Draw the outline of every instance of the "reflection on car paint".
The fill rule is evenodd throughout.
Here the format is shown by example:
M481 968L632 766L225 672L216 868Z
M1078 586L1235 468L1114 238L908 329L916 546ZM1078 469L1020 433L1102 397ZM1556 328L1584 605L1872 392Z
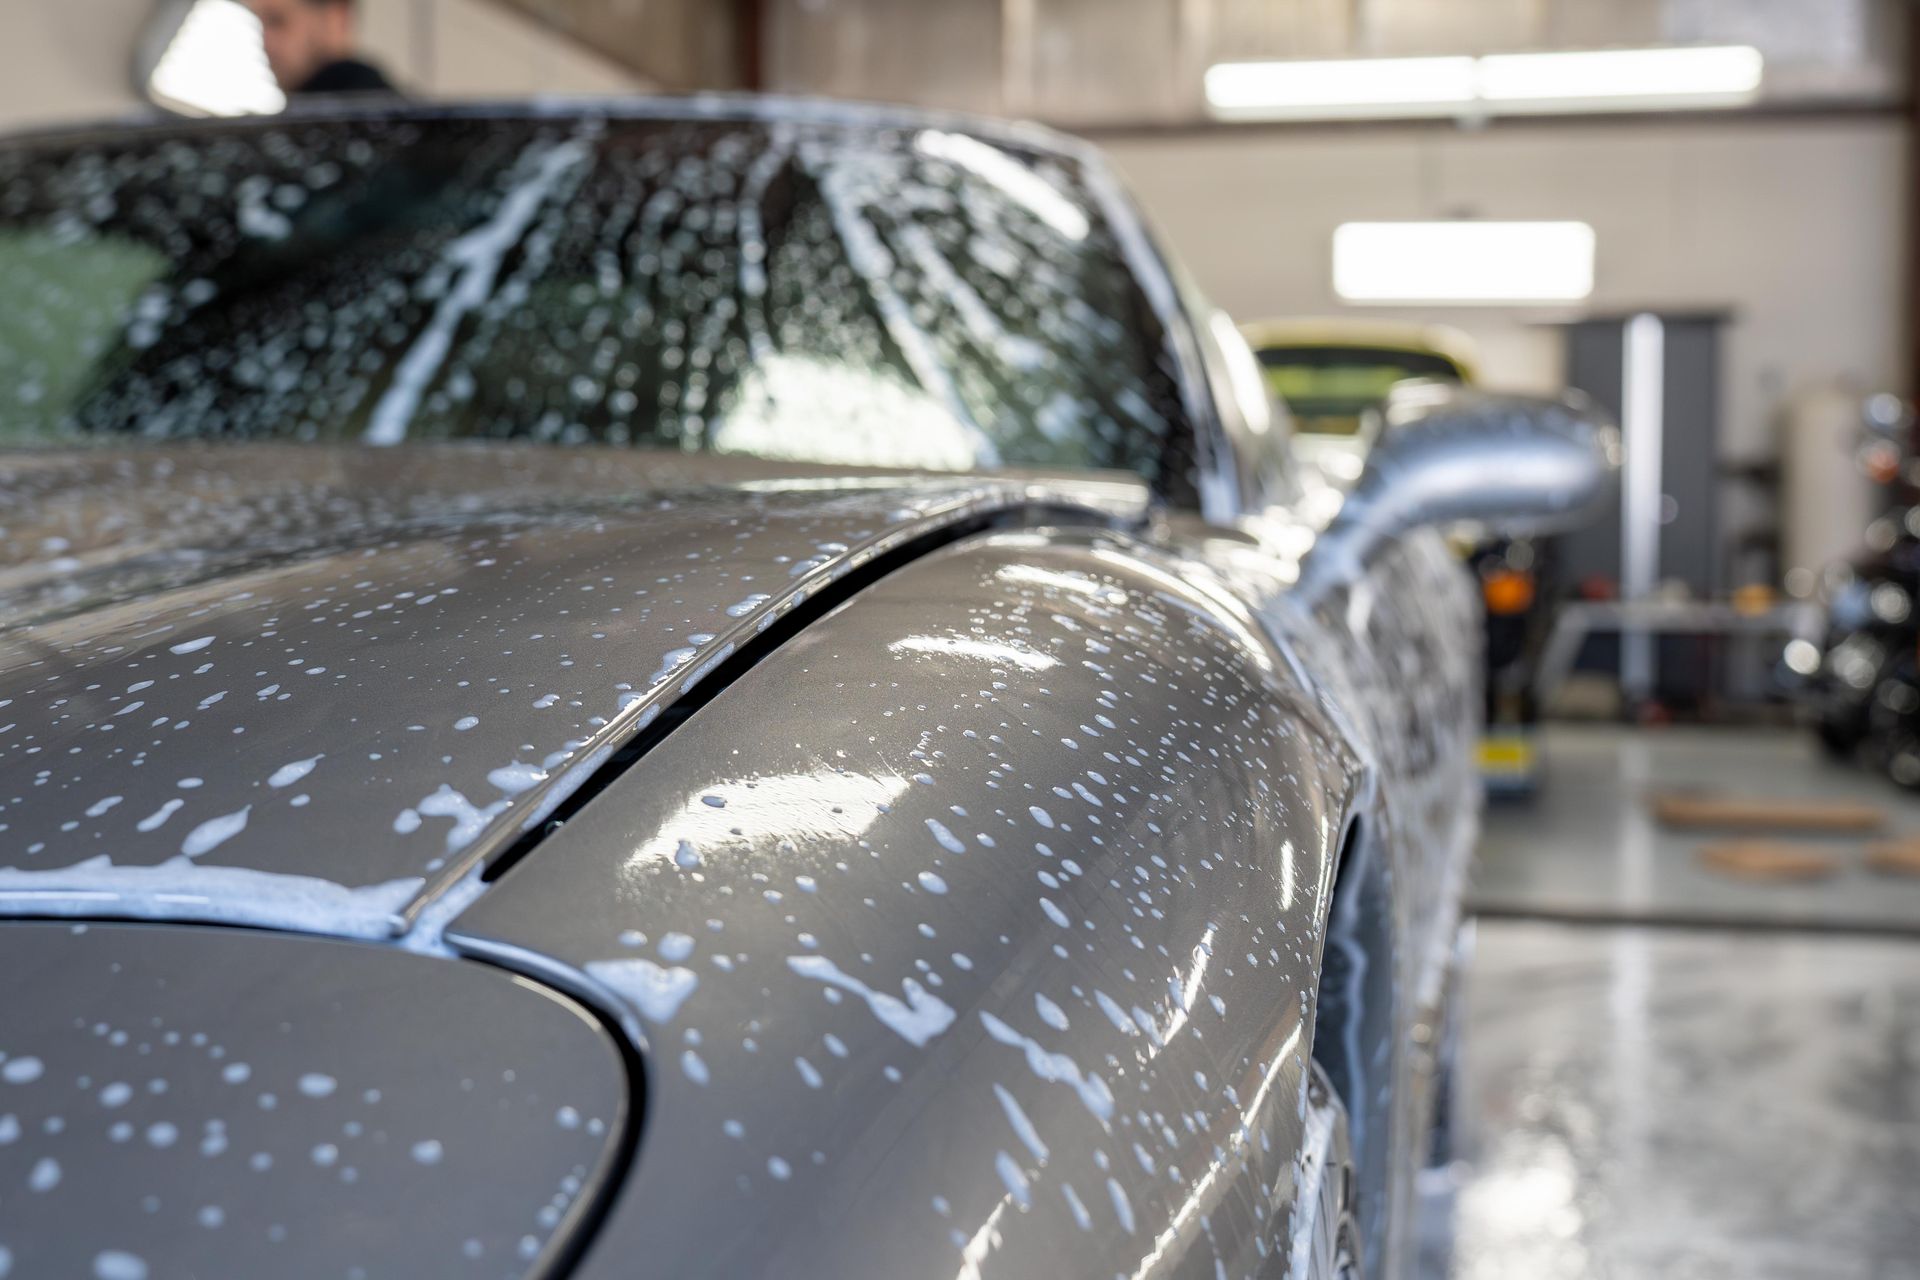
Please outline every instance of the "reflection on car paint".
M0 873L0 913L123 915L245 923L371 937L390 935L500 843L535 825L603 760L748 637L852 568L931 530L1036 503L1088 501L1092 520L1140 509L1145 494L1124 480L896 479L886 486L733 489L741 464L610 452L599 459L598 499L570 492L582 468L544 453L470 457L426 490L385 488L410 465L392 456L293 451L280 475L260 470L261 492L174 506L176 519L150 536L196 550L190 568L102 556L90 575L59 580L94 607L79 612L21 573L0 686L10 723L0 735L0 765L60 761L0 808L12 851ZM111 520L118 488L135 479L149 495L242 483L232 470L152 452L102 462L86 455L41 456L19 486L49 521L62 512ZM93 780L109 776L127 798L104 807ZM311 523L274 517L289 504L326 513ZM410 466L440 473L439 451L425 450ZM293 503L300 466L321 477ZM278 528L287 531L276 553L261 546ZM332 723L342 699L362 709Z
M1020 1240L1051 1218L1058 1232L1121 1228L1120 1236L1204 1233L1221 1213L1246 1219L1168 1257L1197 1258L1208 1246L1233 1273L1288 1247L1284 1188L1272 1151L1291 1151L1306 1059L1313 967L1340 818L1382 742L1405 800L1381 806L1377 837L1395 846L1398 871L1443 894L1450 864L1426 833L1452 831L1443 848L1456 851L1471 812L1444 764L1471 758L1443 744L1471 687L1462 655L1438 639L1457 632L1471 605L1438 547L1393 556L1378 572L1391 594L1364 580L1333 594L1316 617L1290 607L1277 565L1264 582L1229 545L1177 532L1171 546L1100 538L1075 549L1071 533L998 535L1002 555L969 581L927 594L952 614L932 613L883 636L870 658L842 663L843 674L910 665L914 687L970 690L940 713L886 689L849 690L844 678L819 692L842 711L857 693L881 735L856 734L841 751L894 756L885 769L806 764L702 778L666 810L614 811L633 826L601 903L627 903L646 884L642 909L608 921L607 950L574 952L590 934L576 904L567 906L564 937L489 938L479 930L527 886L574 903L584 892L563 875L571 850L591 839L593 804L490 895L472 873L436 913L435 929L466 907L453 927L455 949L471 949L570 987L618 1012L652 1051L658 1089L699 1088L725 1099L764 1093L766 1106L806 1113L796 1094L892 1087L924 1102L934 1079L948 1082L928 1117L944 1131L964 1105L981 1110L971 1129L1013 1144L987 1153L971 1171L955 1163L930 1188L948 1212L899 1245L962 1248L1022 1270L1068 1237L1023 1254ZM764 1119L726 1111L697 1141L712 1158L730 1158L710 1182L678 1163L678 1175L710 1202L717 1185L754 1196L828 1176L834 1131L863 1131L839 1109L816 1113L826 1131L774 1144ZM882 938L833 942L848 890L834 891L862 858L878 862L906 834L931 858L890 889L912 905L881 911ZM680 737L724 715L723 706L753 705L759 671L648 759L622 785L638 788L675 761L734 757L769 731L762 716L735 732L723 718L710 751ZM1027 963L1095 965L1085 980L1030 992L1015 1007L955 998L1005 975L1014 938L1046 952ZM938 1052L963 1028L976 1045L998 1043L1025 1075L981 1074L977 1104L964 1104L951 1078L962 1073L900 1058L901 1053ZM220 783L210 776L171 800L222 785L237 797L317 786L335 747ZM706 552L677 574L678 603L698 596L723 617L739 600L731 566ZM262 873L197 866L193 888L206 902L233 901L263 912ZM1166 923L1182 910L1246 901L1249 874L1263 885L1271 919L1206 919L1182 939ZM1219 1158L1215 1201L1191 1209L1171 1201L1164 1172ZM1275 1026L1274 1008L1289 1009L1287 1038L1220 1056L1236 1005L1267 1011L1245 1029ZM536 527L544 537L602 530L619 512L576 503ZM1125 714L1141 695L1173 696L1186 649L1201 687L1179 704L1188 714ZM738 1045L714 1041L702 1000L748 1004L733 1017L747 1032ZM435 746L443 756L505 718L476 715L477 726L441 714ZM770 921L728 926L711 902L759 903L792 935L783 951ZM1003 879L1033 879L1027 912L975 871L985 859L1012 860ZM1235 796L1294 796L1291 816L1278 812L1241 830ZM1011 1196L978 1243L961 1229L985 1177L996 1204ZM661 876L698 894L695 915L656 924L675 897L653 883ZM1211 805L1200 795L1181 802L1172 781L1191 769L1225 787ZM166 918L191 918L212 908L131 889ZM653 1195L630 1191L655 1230L680 1222ZM806 635L775 653L764 679L823 642ZM973 936L984 894L1008 914L989 937ZM1227 933L1252 935L1211 979L1207 965ZM1055 1088L1094 1126L1063 1135ZM792 736L823 752L835 729L810 720ZM1026 1117L1050 1155L1043 1164L996 1089ZM1177 1113L1127 1106L1130 1096L1184 1099ZM872 959L904 946L912 961L890 977ZM792 1065L755 1086L737 1075L766 1061ZM649 1151L673 1151L673 1135L660 1118L649 1129ZM322 904L316 927L345 931L351 916ZM900 510L898 491L860 490L883 509ZM74 901L90 900L80 868L64 873ZM1397 674L1355 656L1404 654ZM960 743L985 753L949 777ZM1266 727L1214 721L1240 707ZM233 830L224 851L235 855L256 829ZM1048 704L1072 688L1084 701L1060 712ZM930 807L921 799L958 785L963 794ZM701 941L717 934L753 939L745 948ZM833 490L807 489L809 500L846 505ZM963 706L994 715L957 729ZM1083 905L1087 885L1104 882L1100 906ZM219 652L215 642L184 654L199 664ZM791 994L768 1003L761 993L776 979ZM825 922L804 922L799 911L818 902ZM873 1084L848 1085L846 1072L863 1067ZM822 571L844 550L804 558ZM836 857L799 862L806 850L839 850ZM468 553L497 561L490 539ZM1097 1052L1061 1047L1096 1036ZM853 894L863 915L878 892ZM143 806L108 806L101 821ZM1070 1151L1092 1164L1067 1173ZM662 560L634 562L657 579ZM864 1025L833 1008L866 1010Z
M449 927L450 944L542 975L628 1017L651 1062L647 1151L586 1261L587 1274L614 1274L635 1255L680 1269L822 1275L915 1270L949 1246L968 1268L1024 1274L1114 1270L1246 1274L1293 1250L1288 1213L1304 1121L1307 1054L1326 901L1347 813L1367 791L1375 732L1440 733L1473 688L1468 655L1440 663L1407 711L1384 703L1385 671L1301 686L1280 643L1356 668L1356 640L1393 644L1468 617L1472 601L1438 542L1382 567L1382 583L1426 586L1420 612L1381 602L1369 637L1345 630L1346 603L1317 620L1264 593L1272 635L1213 568L1205 545L1061 531L981 536L884 578L740 679ZM1426 807L1380 814L1377 832L1410 877L1436 886L1472 820L1471 755L1437 760L1429 745L1424 761L1393 753ZM1454 832L1445 850L1424 843L1433 821ZM886 1233L854 1231L854 1221L886 1220Z
M527 1274L551 1263L602 1190L630 1111L621 1055L612 1037L568 1000L477 966L431 962L385 950L247 931L15 922L0 929L0 966L34 998L10 1000L0 1051L0 1273L18 1276L400 1274L478 1277ZM432 1205L431 1212L394 1212L402 1204Z

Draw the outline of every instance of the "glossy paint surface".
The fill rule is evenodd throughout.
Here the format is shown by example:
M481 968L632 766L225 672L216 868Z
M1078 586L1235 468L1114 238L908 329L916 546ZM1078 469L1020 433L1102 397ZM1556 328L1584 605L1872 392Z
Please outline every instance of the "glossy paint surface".
M13 922L0 925L0 966L9 990L0 1038L0 1271L13 1276L522 1276L552 1264L603 1180L629 1114L625 1069L616 1042L573 1002L501 972L338 942L226 930Z
M1251 1274L1292 1248L1314 994L1336 846L1363 799L1394 876L1444 894L1449 848L1423 839L1464 821L1440 764L1469 691L1442 638L1464 597L1437 548L1388 558L1318 616L1288 606L1282 560L1253 540L1176 526L1150 541L1064 529L985 536L903 568L768 657L591 804L455 923L452 942L572 989L629 1025L648 1052L651 1122L593 1266L640 1248L695 1264L724 1234L727 1265L832 1268L883 1254L904 1271L945 1257L1014 1275L1073 1263L1096 1240L1114 1265ZM321 759L288 789L319 822L247 825L199 856L211 864L256 847L352 885L356 867L408 847L364 786L318 796L319 764L364 752L348 703L384 732L433 720L422 759L438 771L455 745L524 738L542 710L500 693L478 726L452 720L470 640L409 621L407 637L446 645L449 677L374 622L419 555L442 567L439 596L487 621L550 604L530 588L609 596L606 606L553 602L538 625L626 656L642 634L671 641L768 573L789 598L897 529L1020 503L1078 501L1091 522L1125 514L1140 492L1122 483L853 478L749 480L720 464L678 464L660 479L618 454L592 469L521 454L491 500L471 470L504 464L470 454L373 464L308 450L341 477L290 505L283 472L210 462L178 487L212 486L226 501L174 504L202 516L177 541L212 549L194 564L102 558L95 571L135 603L45 608L15 639L57 628L106 661L210 662L237 619L319 616L313 666L383 656L390 698L319 698L303 718L276 699L250 711L239 759L281 733ZM224 554L204 528L265 523L286 508L329 512L268 557L243 538ZM142 782L211 740L158 738L112 774ZM243 771L204 771L222 805L284 789ZM654 683L606 691L612 721L625 694L684 689L683 667L646 652ZM189 920L223 905L140 892L133 910ZM95 510L88 485L50 485L38 512ZM191 611L214 642L176 656L174 615ZM754 1231L686 1230L698 1215L745 1214ZM1416 1118L1385 1115L1398 1136L1376 1158L1410 1146ZM440 465L458 509L429 514ZM821 1206L841 1205L836 1248L819 1234ZM349 931L355 918L320 910L307 927ZM98 911L83 881L53 901ZM1389 652L1420 696L1396 699ZM256 890L240 882L235 909L261 911ZM648 614L648 596L670 590L673 614ZM1417 947L1394 982L1418 987ZM1427 914L1406 905L1406 934L1420 936ZM341 589L384 572L393 590ZM889 1228L867 1228L883 1186ZM141 455L78 467L156 466ZM118 637L158 634L127 657ZM566 644L539 652L564 675ZM175 574L162 589L120 575ZM354 610L291 607L349 597ZM372 842L339 839L361 821Z
M574 992L626 1026L646 1055L650 1107L639 1153L586 1265L616 1274L635 1250L683 1259L689 1269L851 1267L881 1256L903 1274L957 1267L1018 1276L1076 1265L1092 1247L1120 1270L1256 1276L1311 1239L1297 1195L1314 1135L1304 1092L1334 855L1350 818L1364 821L1388 896L1391 1017L1408 1026L1421 1012L1474 810L1460 742L1473 701L1465 630L1472 601L1436 539L1414 539L1308 610L1289 600L1291 527L1281 515L1243 535L1176 520L1146 539L1063 528L985 535L901 568L775 651L621 777L455 921L448 942ZM1397 1037L1361 1076L1356 1138L1377 1184L1369 1247L1384 1269L1404 1251L1390 1228L1424 1123L1415 1071ZM589 496L524 537L568 546L613 524L627 547L678 545L636 535L641 518ZM761 491L700 472L646 512L665 532L684 527L681 509ZM771 485L775 496L856 506L907 482L855 479ZM1020 487L1109 521L1137 489ZM678 561L628 553L632 581L658 580ZM204 906L147 894L147 910L189 919ZM517 515L538 486L511 488ZM947 497L952 480L913 481Z
M753 670L589 806L449 928L454 947L525 964L628 1015L647 1046L649 1115L639 1161L587 1260L587 1274L612 1276L643 1255L671 1274L929 1274L942 1267L1015 1275L1078 1273L1252 1274L1288 1250L1321 924L1359 762L1328 730L1286 657L1204 569L1131 539L1069 533L987 535L930 557L877 584Z
M1489 393L1438 381L1401 383L1385 404L1382 436L1366 455L1366 467L1324 532L1296 590L1306 599L1360 576L1365 566L1406 532L1425 526L1472 521L1514 533L1554 531L1582 524L1610 490L1621 452L1616 428L1581 394L1557 400Z
M874 555L943 527L1076 496L1094 520L1139 509L1145 491L1129 482L828 475L767 477L767 464L622 452L248 449L38 457L0 484L0 501L17 512L11 545L55 554L16 569L14 625L0 633L1 913L186 917L373 937L398 932L423 903L548 812L608 754L778 616Z
M1458 563L1432 530L1416 531L1381 549L1357 576L1329 581L1310 604L1294 593L1295 567L1286 550L1311 534L1296 523L1275 520L1252 523L1242 538L1182 527L1182 546L1217 572L1311 674L1322 711L1366 766L1367 791L1353 806L1364 836L1330 930L1328 953L1341 968L1331 992L1341 1004L1344 1076L1339 1082L1352 1114L1356 1162L1368 1193L1362 1218L1369 1274L1396 1276L1410 1263L1413 1184L1432 1107L1430 1050L1446 1017L1450 968L1468 859L1477 833L1483 795L1473 772L1472 746L1478 702L1477 605ZM1354 1018L1391 1029L1384 1035L1355 1034Z

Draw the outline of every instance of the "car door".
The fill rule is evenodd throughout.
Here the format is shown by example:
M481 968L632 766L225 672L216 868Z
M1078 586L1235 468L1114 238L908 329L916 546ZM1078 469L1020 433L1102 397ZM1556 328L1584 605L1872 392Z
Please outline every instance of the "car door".
M1358 835L1334 903L1322 983L1354 988L1353 1006L1334 1015L1367 1024L1367 1035L1316 1047L1350 1106L1357 1170L1374 1203L1361 1203L1367 1253L1385 1275L1393 1275L1408 1247L1401 1234L1410 1222L1414 1173L1421 1162L1434 1103L1435 1047L1441 1040L1465 869L1478 828L1481 796L1473 755L1480 705L1478 601L1458 561L1435 530L1416 530L1307 607L1291 592L1302 560L1338 507L1338 498L1306 482L1291 466L1285 409L1267 401L1254 357L1232 324L1204 323L1195 325L1244 493L1253 505L1227 528L1199 526L1188 535L1251 603L1279 642L1293 651L1366 761L1372 778ZM1220 316L1196 297L1188 303L1201 315Z

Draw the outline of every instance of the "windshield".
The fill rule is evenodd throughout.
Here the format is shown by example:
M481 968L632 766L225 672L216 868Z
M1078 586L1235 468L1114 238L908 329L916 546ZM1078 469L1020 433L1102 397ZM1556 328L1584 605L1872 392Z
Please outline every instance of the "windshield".
M837 463L964 469L1016 466L1127 469L1176 490L1189 452L1169 340L1076 161L931 128L774 119L403 116L177 128L0 146L0 443L22 444L104 437L395 442L463 438L614 444Z
M1269 389L1289 407L1299 433L1353 437L1361 434L1366 414L1383 402L1396 383L1413 377L1458 382L1463 378L1459 366L1441 354L1407 348L1343 346L1270 346L1257 351Z

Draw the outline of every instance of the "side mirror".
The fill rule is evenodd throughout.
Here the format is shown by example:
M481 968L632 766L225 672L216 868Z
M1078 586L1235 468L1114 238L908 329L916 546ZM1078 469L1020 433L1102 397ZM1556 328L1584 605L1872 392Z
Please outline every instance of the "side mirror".
M1494 394L1439 382L1406 382L1397 387L1385 406L1383 430L1369 453L1361 476L1306 557L1296 591L1310 601L1333 587L1356 580L1382 548L1413 528L1470 521L1513 536L1552 532L1584 524L1610 491L1621 460L1618 431L1604 413L1577 391L1553 399Z

